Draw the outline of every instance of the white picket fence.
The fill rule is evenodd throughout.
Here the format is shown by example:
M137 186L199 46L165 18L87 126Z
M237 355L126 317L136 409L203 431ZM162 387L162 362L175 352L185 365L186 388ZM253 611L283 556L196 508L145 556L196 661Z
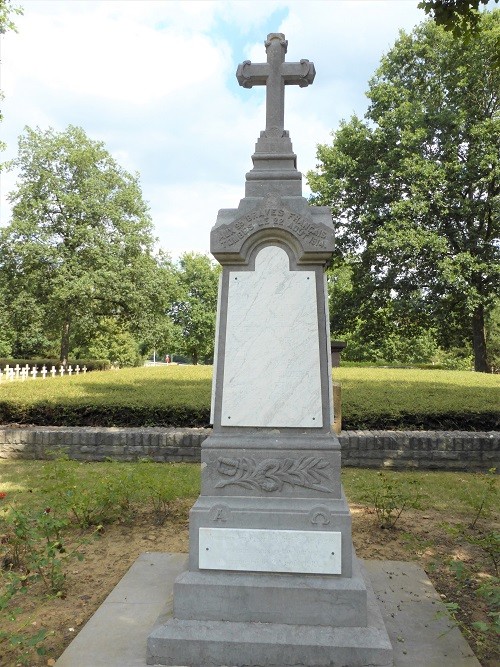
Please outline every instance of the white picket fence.
M31 367L28 365L21 367L17 363L15 367L11 367L7 364L2 372L0 368L0 383L3 381L11 381L19 380L24 381L28 379L37 379L38 376L45 380L47 376L56 377L62 377L66 374L68 376L83 374L87 373L87 366L81 367L77 364L74 369L70 364L67 368L61 366L58 371L54 365L50 370L44 364L39 371L37 364Z

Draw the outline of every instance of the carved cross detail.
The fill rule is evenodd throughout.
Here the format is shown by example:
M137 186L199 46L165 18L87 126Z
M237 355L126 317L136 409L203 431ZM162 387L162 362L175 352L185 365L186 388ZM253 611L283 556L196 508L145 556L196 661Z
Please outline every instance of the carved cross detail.
M304 59L294 63L284 61L288 43L283 33L270 33L265 43L267 58L267 63L253 63L246 61L239 65L236 74L239 84L247 89L257 85L266 85L266 133L268 137L274 136L281 137L284 131L284 85L297 85L305 87L313 83L315 72L314 64Z

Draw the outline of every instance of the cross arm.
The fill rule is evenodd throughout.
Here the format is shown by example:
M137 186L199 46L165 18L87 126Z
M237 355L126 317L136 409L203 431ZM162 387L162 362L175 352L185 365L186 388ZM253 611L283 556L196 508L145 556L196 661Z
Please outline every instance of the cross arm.
M283 63L282 68L282 73L285 85L298 85L301 87L306 87L314 82L315 74L315 68L313 63L306 59L301 59L299 63Z
M305 87L313 83L315 76L315 68L313 63L306 59L302 59L299 63L283 63L281 73L285 85L298 85L301 87ZM270 67L268 63L252 63L248 59L238 66L236 75L239 85L246 88L250 88L256 85L265 85L270 72Z
M242 63L238 65L236 75L239 85L246 88L250 88L256 85L266 85L266 81L269 74L269 65L266 63L252 63L248 59Z

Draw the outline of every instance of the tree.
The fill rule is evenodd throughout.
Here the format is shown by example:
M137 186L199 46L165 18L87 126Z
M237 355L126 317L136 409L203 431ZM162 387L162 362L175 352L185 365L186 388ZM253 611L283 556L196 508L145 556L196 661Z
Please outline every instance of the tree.
M451 31L455 37L463 37L467 39L478 33L480 21L480 14L479 9L481 5L487 5L490 0L423 0L418 5L419 8L424 9L425 13L431 16L437 25L442 27L447 31ZM497 3L500 0L493 0Z
M426 22L409 35L402 33L370 81L368 96L371 103L363 121L355 116L335 131L332 145L318 146L319 171L308 173L314 203L332 206L338 247L337 262L349 261L358 300L396 301L409 320L436 328L442 345L456 344L468 336L473 347L476 371L488 371L484 315L490 310L500 291L500 70L493 65L500 31L500 11L482 14L479 33L474 40L457 39L431 22Z
M88 322L104 317L112 317L133 327L140 327L141 321L153 308L158 267L152 252L153 241L151 220L136 177L129 174L119 166L100 142L90 140L81 128L70 126L65 132L27 128L19 140L19 152L12 164L20 169L17 187L8 197L13 204L12 222L0 232L0 290L10 295L11 301L25 304L25 315L28 320L34 308L43 311L43 332L48 339L60 341L60 358L64 363L68 358L72 334ZM22 346L23 327L18 323L14 352L18 354L33 351Z
M180 351L192 358L194 365L200 360L209 361L213 359L218 286L220 266L214 264L208 256L195 253L185 253L180 259L177 271L177 278L179 289L179 297L172 306L170 314L174 323L179 327L181 332Z
M22 15L23 12L21 8L17 6L13 6L10 0L0 0L0 35L4 34L8 31L18 31L13 20L13 15Z
M156 272L154 289L153 291L155 296L154 307L150 308L146 318L142 319L143 324L137 334L140 342L140 349L143 356L150 355L154 352L158 355L163 357L180 347L181 333L179 326L175 325L170 316L173 304L178 302L181 292L181 287L178 279L177 268L173 263L169 255L160 250L156 258L158 268Z

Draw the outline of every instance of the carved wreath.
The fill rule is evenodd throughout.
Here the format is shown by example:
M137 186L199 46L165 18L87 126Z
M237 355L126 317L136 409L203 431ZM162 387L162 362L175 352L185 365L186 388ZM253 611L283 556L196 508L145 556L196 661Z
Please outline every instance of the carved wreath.
M325 469L330 465L326 459L314 457L304 457L298 460L288 458L282 459L266 459L256 464L253 459L246 458L236 459L219 457L217 464L217 470L220 474L230 478L217 483L215 488L221 488L233 484L249 489L261 489L268 492L281 491L284 484L312 489L330 494L331 489L324 485L322 481L330 481Z

